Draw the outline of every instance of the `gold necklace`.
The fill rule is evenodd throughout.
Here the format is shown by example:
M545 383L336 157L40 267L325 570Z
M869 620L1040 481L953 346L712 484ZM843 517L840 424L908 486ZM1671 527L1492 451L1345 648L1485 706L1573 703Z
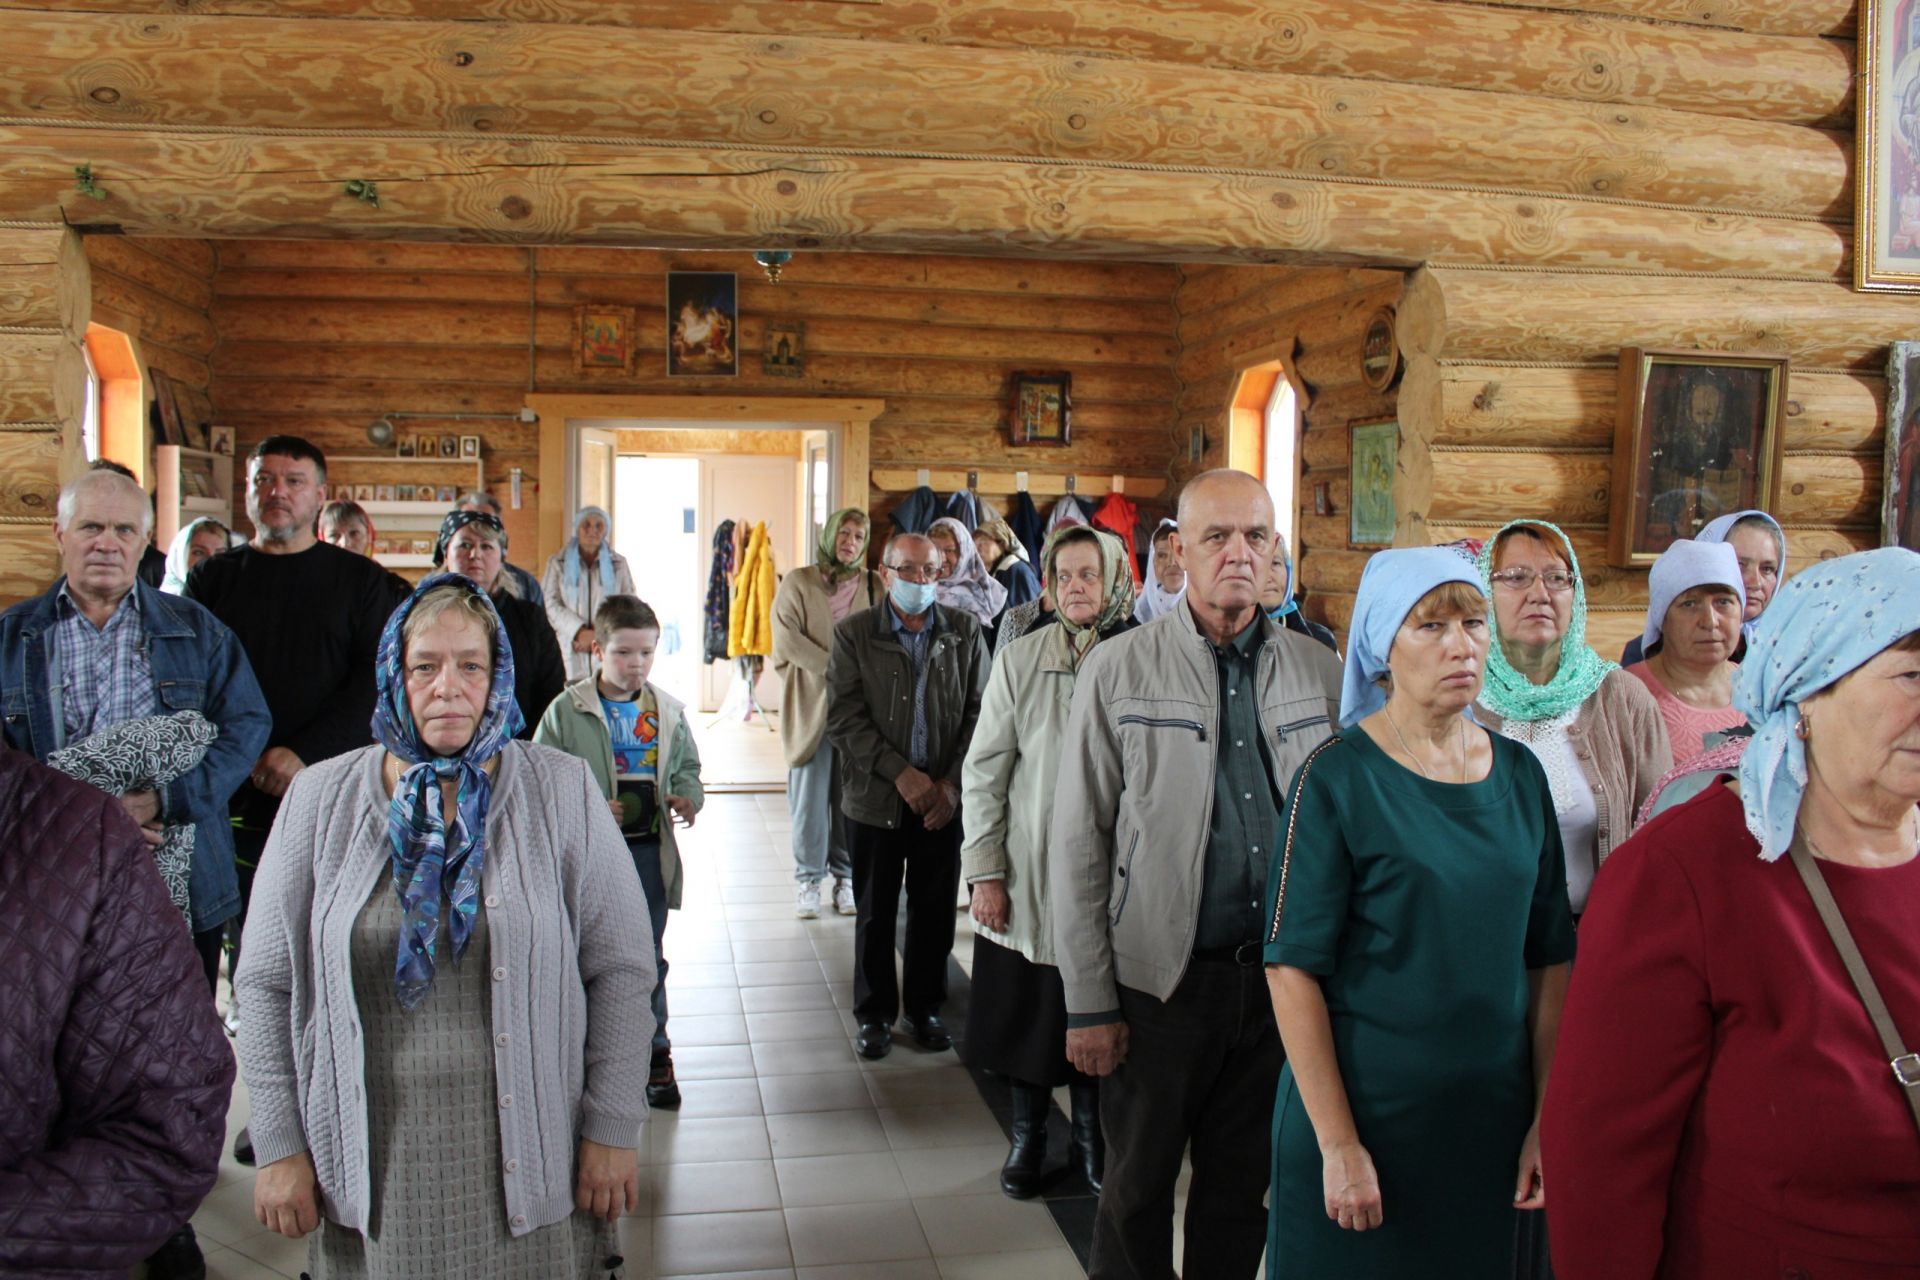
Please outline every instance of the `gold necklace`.
M1424 777L1431 781L1436 781L1411 749L1392 715L1389 707L1383 706L1382 711L1394 732L1404 752ZM1464 738L1464 719L1459 720L1459 735L1461 742L1460 781L1463 785L1466 781L1465 743Z

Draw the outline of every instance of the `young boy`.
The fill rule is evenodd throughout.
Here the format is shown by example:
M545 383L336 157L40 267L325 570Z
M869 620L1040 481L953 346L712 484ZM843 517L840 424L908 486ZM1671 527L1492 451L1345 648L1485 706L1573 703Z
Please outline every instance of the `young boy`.
M681 1103L667 1036L666 961L661 945L669 909L681 905L682 877L674 824L691 827L704 802L699 755L680 701L647 683L661 633L655 611L633 595L611 595L593 614L594 652L600 671L567 686L544 712L533 741L563 750L588 762L624 835L648 900L659 979L651 1000L656 1022L647 1095L650 1106L671 1110Z

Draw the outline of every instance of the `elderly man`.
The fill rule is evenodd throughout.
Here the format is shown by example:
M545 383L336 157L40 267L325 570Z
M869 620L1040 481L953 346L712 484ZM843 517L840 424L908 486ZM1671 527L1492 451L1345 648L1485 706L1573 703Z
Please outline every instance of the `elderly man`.
M889 598L878 606L852 613L836 626L828 671L827 738L838 758L856 904L854 1014L859 1026L857 1050L871 1060L886 1056L892 1045L891 1025L904 1008L903 1026L923 1049L939 1052L953 1045L939 1014L947 994L947 965L953 943L959 870L961 774L980 709L989 659L980 627L970 615L934 603L941 562L939 550L924 534L895 534L882 553ZM901 981L895 982L895 923L904 879L908 912Z
M49 591L0 614L0 694L7 745L39 759L123 722L189 711L203 715L217 733L197 766L162 785L142 786L118 797L120 805L156 846L163 826L193 824L194 842L188 876L188 908L196 938L215 938L241 907L226 805L269 737L270 717L245 655L229 630L199 605L155 590L135 576L154 519L151 503L136 483L110 470L89 470L65 486L56 505L55 537L65 573ZM151 1262L149 1276L189 1275L200 1257L188 1227ZM203 958L210 990L217 977L217 948ZM179 918L168 911L162 921L180 930Z
M545 613L545 598L537 576L502 559L501 572L511 578L516 586L518 597ZM468 512L486 512L502 523L501 547L504 556L505 541L503 508L499 500L484 490L471 490L461 495L456 510ZM526 708L530 720L537 722L540 712Z
M1256 1275L1265 1242L1268 1136L1282 1054L1259 958L1266 869L1287 785L1311 749L1329 735L1339 701L1341 666L1321 643L1269 622L1259 605L1275 547L1274 510L1264 486L1244 472L1212 471L1193 478L1181 496L1172 550L1188 573L1186 595L1168 614L1093 649L1075 689L1050 835L1054 923L1068 1012L1067 1055L1083 1072L1108 1077L1101 1089L1107 1160L1088 1273L1103 1280L1174 1277L1172 1217L1175 1183L1190 1145L1193 1174L1187 1205L1183 1275L1225 1280Z
M375 657L379 636L405 585L373 560L317 540L314 523L326 499L326 465L320 450L297 436L271 436L259 442L248 459L245 504L255 532L249 544L212 556L189 573L186 593L229 627L247 654L272 718L272 734L231 803L241 902L229 936L230 973L238 970L240 938L254 873L281 800L293 778L306 766L371 743ZM252 1146L244 1129L235 1144L235 1157L250 1163Z

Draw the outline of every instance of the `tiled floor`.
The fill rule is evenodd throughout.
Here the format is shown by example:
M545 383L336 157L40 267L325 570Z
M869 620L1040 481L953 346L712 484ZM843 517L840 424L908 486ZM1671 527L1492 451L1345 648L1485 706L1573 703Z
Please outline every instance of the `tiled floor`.
M684 909L673 914L667 936L672 1033L685 1102L679 1113L656 1113L643 1138L641 1204L621 1225L631 1280L732 1276L769 1280L1074 1279L1083 1273L1044 1205L1009 1201L996 1188L1005 1149L1002 1132L954 1053L925 1054L905 1040L877 1064L859 1059L851 1048L852 917L794 918L784 794L713 795L696 828L683 839L688 870ZM307 1246L264 1232L252 1216L253 1171L227 1159L218 1184L194 1220L216 1279L298 1277ZM239 1088L228 1121L233 1132L246 1120L246 1092Z

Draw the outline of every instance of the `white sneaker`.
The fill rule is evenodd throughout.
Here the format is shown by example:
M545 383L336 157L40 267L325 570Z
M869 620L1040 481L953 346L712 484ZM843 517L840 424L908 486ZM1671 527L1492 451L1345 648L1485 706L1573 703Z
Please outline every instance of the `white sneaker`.
M833 895L833 903L836 910L840 915L853 915L857 913L857 905L850 881L846 879L835 879Z
M802 884L798 889L796 905L796 916L802 919L813 919L819 917L822 897L820 884L816 882Z

